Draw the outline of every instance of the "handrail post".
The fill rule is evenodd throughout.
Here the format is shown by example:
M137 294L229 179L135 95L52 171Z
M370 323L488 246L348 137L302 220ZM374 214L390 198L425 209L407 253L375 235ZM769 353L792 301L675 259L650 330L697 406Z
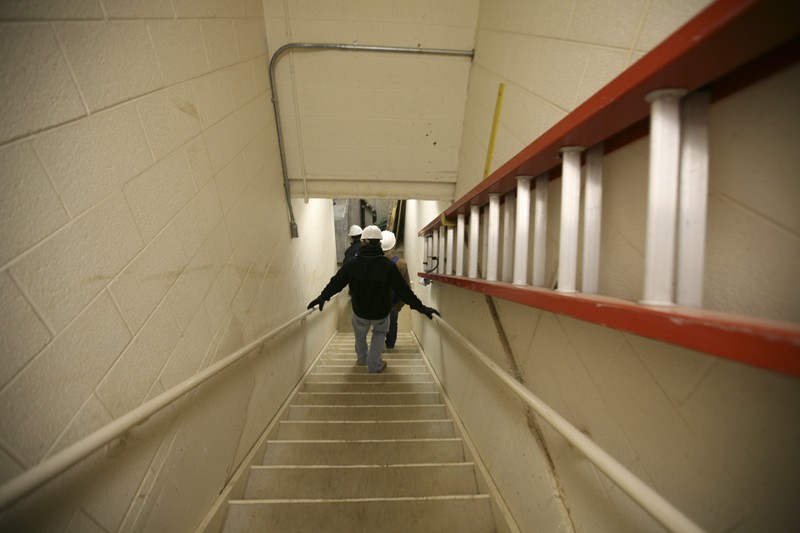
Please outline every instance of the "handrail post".
M535 192L536 192L535 201L534 238L533 264L532 285L539 287L545 287L545 282L547 231L547 222L549 177L546 173L536 177Z
M676 284L676 301L680 306L702 307L705 248L709 159L708 150L708 119L710 100L710 91L699 91L684 97L682 105L682 118L680 190Z
M653 305L669 305L673 304L672 293L673 274L675 255L675 232L677 204L680 149L680 99L687 92L681 89L664 89L650 92L646 98L651 104L650 151L646 250L643 299L642 303Z
M585 148L576 146L562 148L561 153L563 158L562 181L561 221L560 228L558 291L569 293L576 292L577 262L580 210L581 153Z
M530 222L530 188L531 176L517 176L516 209L515 237L514 242L514 257L513 280L513 285L526 285L528 268L527 264L529 240Z
M457 255L455 276L464 276L464 264L465 242L465 219L466 215L460 212L457 219L457 235L456 247Z
M478 264L479 242L480 212L480 206L476 205L472 205L470 208L470 215L469 228L470 232L469 249L469 254L468 277L473 279L478 277L477 274Z
M497 281L500 232L500 194L490 194L489 199L489 211L487 249L486 281Z
M593 294L598 292L602 204L602 169L603 147L601 143L593 147L587 152L586 161L586 176L584 196L583 254L583 260L581 292Z

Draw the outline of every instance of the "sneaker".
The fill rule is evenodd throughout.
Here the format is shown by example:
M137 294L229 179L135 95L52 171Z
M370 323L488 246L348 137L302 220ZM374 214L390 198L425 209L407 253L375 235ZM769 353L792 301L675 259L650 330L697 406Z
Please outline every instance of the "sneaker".
M358 359L356 364L360 366L366 366L367 363L366 362L358 361Z
M381 369L377 372L379 373L383 372L387 367L388 366L386 361L384 360L382 363Z

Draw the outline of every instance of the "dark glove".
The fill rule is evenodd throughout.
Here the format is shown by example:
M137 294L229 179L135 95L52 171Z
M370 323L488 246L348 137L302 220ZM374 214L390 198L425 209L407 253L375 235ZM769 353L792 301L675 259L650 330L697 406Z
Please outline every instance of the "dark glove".
M308 304L307 309L311 309L316 306L319 305L319 310L322 311L325 301L320 297L319 297L312 301Z
M439 312L439 311L434 308L430 307L424 307L420 309L420 312L432 320L434 314L441 316Z

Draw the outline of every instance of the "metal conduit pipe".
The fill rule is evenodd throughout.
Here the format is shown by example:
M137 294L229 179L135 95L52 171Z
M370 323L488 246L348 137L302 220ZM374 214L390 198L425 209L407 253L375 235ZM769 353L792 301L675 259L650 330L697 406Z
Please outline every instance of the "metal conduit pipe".
M586 173L584 207L583 242L583 261L581 293L597 293L599 280L601 224L602 216L602 175L603 145L599 144L591 148L586 154Z
M294 49L313 50L333 50L365 52L407 53L435 55L474 57L474 50L463 50L424 48L380 46L351 44L325 43L287 43L276 50L270 59L269 68L270 83L280 157L286 201L290 220L290 231L292 239L299 237L298 229L291 202L290 188L283 139L275 77L275 70L277 62L284 53Z
M456 244L456 261L455 276L464 276L464 264L465 242L465 221L466 215L463 213L459 213L457 219Z
M680 142L681 132L680 113L681 99L687 92L682 89L665 89L650 92L646 98L651 102L647 225L646 236L644 288L642 303L650 305L672 305L674 302L672 293L676 244L675 243L680 163Z
M561 219L559 253L558 291L570 293L576 292L577 263L579 230L580 209L581 153L584 147L572 146L562 148L562 182Z
M528 269L527 265L530 224L530 188L531 176L517 176L516 203L516 211L514 251L513 285L527 285L527 273Z
M516 209L516 196L514 192L506 194L503 211L503 239L502 262L502 281L508 283L512 282L513 270L513 262L514 244Z
M490 194L488 230L487 249L487 268L486 277L487 281L498 281L498 263L500 232L500 202L501 194Z
M446 228L447 236L446 241L447 245L446 252L446 261L445 263L446 267L445 274L449 275L453 274L454 270L454 229L452 226Z
M546 259L547 222L548 200L548 194L549 178L547 174L542 174L537 177L535 183L535 188L536 194L535 199L533 264L532 285L539 287L545 287Z
M470 207L469 232L469 246L468 269L468 277L474 279L478 277L479 236L480 222L480 206L472 205Z
M676 276L676 304L683 306L702 307L708 201L709 159L709 125L710 91L699 91L689 95L682 100L679 194L678 229Z

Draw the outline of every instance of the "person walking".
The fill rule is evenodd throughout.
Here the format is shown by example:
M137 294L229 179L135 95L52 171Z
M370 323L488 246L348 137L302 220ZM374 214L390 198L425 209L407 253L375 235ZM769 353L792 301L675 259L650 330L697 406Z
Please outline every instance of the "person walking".
M355 256L362 247L361 239L362 233L362 228L357 225L353 225L349 228L348 235L351 240L350 246L345 250L344 254L343 263L349 259Z
M358 364L366 364L370 373L379 373L385 370L387 363L381 357L390 320L389 315L392 307L390 291L394 290L401 300L408 304L411 308L432 319L434 314L441 315L436 309L424 305L405 282L396 265L383 255L381 247L382 233L377 226L372 225L364 228L362 235L362 248L353 260L345 262L317 297L308 304L307 309L319 306L320 311L329 299L349 285L353 308L352 323L355 336L355 348ZM368 348L366 337L371 327L372 337Z
M390 231L383 231L382 236L381 247L384 252L384 256L391 260L397 267L406 283L410 288L410 280L407 265L404 259L394 255L392 251L396 244L396 237L394 233ZM395 345L397 337L399 313L404 305L404 303L392 290L392 307L390 311L390 321L389 330L386 337L385 343L386 349L393 349Z

